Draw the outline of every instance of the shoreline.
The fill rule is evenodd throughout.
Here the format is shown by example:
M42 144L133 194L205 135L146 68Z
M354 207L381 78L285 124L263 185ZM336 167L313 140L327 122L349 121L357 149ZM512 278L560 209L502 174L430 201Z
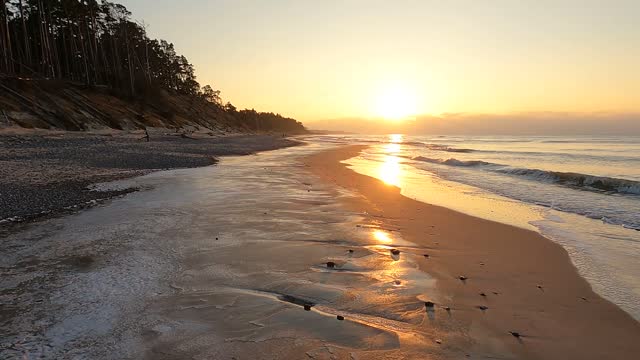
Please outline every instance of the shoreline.
M194 133L185 137L168 129L149 129L151 142L141 141L144 131L82 133L62 131L28 131L0 132L0 165L2 165L0 187L0 237L5 236L19 226L74 212L138 190L134 188L130 189L107 191L92 191L88 187L95 184L142 176L156 171L207 166L215 164L220 156L255 154L259 152L300 145L298 141L278 136L259 134L236 134L224 135L208 133Z
M451 307L449 322L441 319L433 324L450 335L442 341L449 345L453 354L465 350L471 357L499 355L509 358L554 359L578 358L583 359L618 358L631 358L640 351L640 345L633 341L640 336L640 324L624 311L595 293L573 265L565 249L536 232L478 218L402 196L398 188L387 185L376 179L352 171L340 162L357 155L364 146L353 145L329 150L308 157L305 162L313 173L325 181L355 192L363 197L345 204L349 209L369 214L369 221L398 229L404 239L414 243L429 255L421 265L421 269L437 279L438 296L435 302L437 312L444 312L443 307ZM516 332L522 336L517 338L509 332ZM459 276L467 277L466 281L459 280ZM409 248L409 252L422 251Z

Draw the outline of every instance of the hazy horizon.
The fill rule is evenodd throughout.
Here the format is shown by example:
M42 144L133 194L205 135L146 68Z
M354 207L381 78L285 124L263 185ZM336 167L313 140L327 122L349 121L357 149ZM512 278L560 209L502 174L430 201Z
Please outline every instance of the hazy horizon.
M305 124L310 130L343 131L364 134L377 134L400 133L412 135L539 135L617 135L640 136L640 114L609 114L605 113L595 114L540 112L531 113L495 114L442 114L438 116L426 115L418 116L413 119L403 120L394 122L363 118L334 119L311 121Z

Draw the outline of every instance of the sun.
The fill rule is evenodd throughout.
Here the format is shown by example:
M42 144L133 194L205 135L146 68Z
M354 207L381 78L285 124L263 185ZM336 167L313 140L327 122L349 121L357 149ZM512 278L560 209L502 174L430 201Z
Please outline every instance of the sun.
M410 91L407 87L395 86L393 87L387 87L381 90L375 101L375 115L388 120L400 120L416 114L417 110L417 102L415 92Z

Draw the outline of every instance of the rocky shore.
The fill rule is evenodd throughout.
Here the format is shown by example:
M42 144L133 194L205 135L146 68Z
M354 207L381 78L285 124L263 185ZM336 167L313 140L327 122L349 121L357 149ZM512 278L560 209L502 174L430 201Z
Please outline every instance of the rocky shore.
M103 199L111 198L133 190L103 192L87 189L91 184L136 176L157 170L205 166L215 164L217 156L232 155L243 155L295 145L299 142L275 135L223 135L201 133L179 134L166 129L150 129L150 141L146 141L144 131L92 133L60 132L36 132L0 133L0 234L13 224L27 221L89 206Z

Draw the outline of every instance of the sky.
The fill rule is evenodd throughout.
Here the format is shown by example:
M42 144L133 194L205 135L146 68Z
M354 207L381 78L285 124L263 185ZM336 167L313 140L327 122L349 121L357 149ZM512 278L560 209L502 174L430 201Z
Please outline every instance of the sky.
M151 36L168 40L195 65L198 81L222 91L222 97L238 107L277 112L311 124L339 124L344 119L379 119L398 124L408 119L418 120L455 114L510 114L555 113L557 117L588 117L608 121L602 114L612 114L612 119L640 113L640 1L634 0L458 0L442 1L420 0L268 0L118 0L132 11L134 19L145 20Z

